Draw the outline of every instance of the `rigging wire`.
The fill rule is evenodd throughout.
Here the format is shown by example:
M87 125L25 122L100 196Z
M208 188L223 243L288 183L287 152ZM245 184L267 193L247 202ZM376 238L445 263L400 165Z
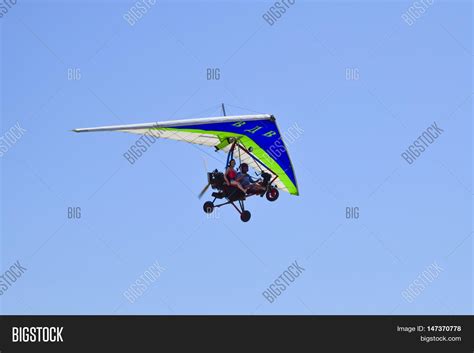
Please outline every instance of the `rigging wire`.
M226 103L227 106L233 107L239 109L245 110L251 112L261 114L266 114L261 112L260 112L250 109L243 107L230 104Z
M210 111L212 113L216 112L219 108L220 111L220 105L214 105L210 107L209 107L204 110L200 111L200 112L188 115L184 118L190 118L195 117Z

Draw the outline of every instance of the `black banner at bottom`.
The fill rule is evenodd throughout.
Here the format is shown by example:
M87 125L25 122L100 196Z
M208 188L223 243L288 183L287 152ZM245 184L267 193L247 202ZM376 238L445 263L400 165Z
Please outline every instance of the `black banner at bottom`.
M83 351L87 352L112 351L118 352L174 350L189 349L195 350L214 349L222 352L239 349L250 351L260 349L267 351L275 349L304 350L331 352L351 352L355 351L376 352L405 350L409 352L474 352L474 333L473 316L0 316L0 352L56 352Z

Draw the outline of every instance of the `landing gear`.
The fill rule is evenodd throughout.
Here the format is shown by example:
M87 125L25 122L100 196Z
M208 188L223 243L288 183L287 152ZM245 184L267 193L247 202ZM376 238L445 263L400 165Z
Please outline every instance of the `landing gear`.
M212 213L217 208L227 205L231 205L239 213L242 222L248 222L251 217L251 213L245 209L244 203L249 197L254 196L266 197L268 201L273 202L279 198L279 191L276 186L283 187L278 182L278 175L269 168L256 157L252 153L252 146L246 147L239 142L239 138L229 137L215 148L217 150L225 148L229 148L225 168L226 171L232 160L234 160L234 152L237 148L241 172L246 176L250 166L244 161L252 160L254 169L260 177L257 181L250 179L251 183L246 191L244 191L234 185L229 185L223 172L219 172L216 168L213 172L208 172L208 184L204 189L199 196L201 197L207 190L209 186L215 190L212 194L213 200L204 203L203 208L204 212L208 214ZM241 150L248 155L244 158L241 157ZM255 168L259 168L260 174Z
M274 187L272 187L267 191L266 196L267 200L272 202L277 200L279 196L279 190Z
M247 222L249 221L251 217L251 213L248 211L246 210L241 213L240 217L243 222Z
M233 201L229 201L219 204L214 204L215 198L214 201L208 201L204 203L203 208L204 212L209 214L213 212L215 208L218 208L222 206L230 204L240 213L240 217L243 222L247 222L249 221L251 217L251 213L248 211L244 209L244 200L237 200L238 202L238 207Z
M204 203L203 208L204 212L207 213L212 213L214 209L214 203L210 201L208 201Z

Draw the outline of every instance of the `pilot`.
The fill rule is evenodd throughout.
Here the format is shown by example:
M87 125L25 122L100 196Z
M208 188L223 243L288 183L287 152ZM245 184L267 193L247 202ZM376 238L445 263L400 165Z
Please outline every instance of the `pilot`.
M258 180L254 180L249 174L248 176L248 164L244 163L243 162L240 166L240 172L238 172L235 181L240 183L240 184L245 190L245 192L249 191L253 191L257 192L265 190L265 187L264 187L258 183Z

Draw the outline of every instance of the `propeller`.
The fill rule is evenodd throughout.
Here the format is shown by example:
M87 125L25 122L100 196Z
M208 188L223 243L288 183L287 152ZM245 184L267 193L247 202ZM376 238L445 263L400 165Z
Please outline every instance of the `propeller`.
M198 196L199 199L203 198L202 197L206 192L210 185L210 183L208 183L200 193Z
M210 185L209 175L208 177L208 182L207 184L199 194L198 197L200 200L202 197L206 192L211 184ZM204 166L206 173L208 172L207 161L204 157L202 157Z

